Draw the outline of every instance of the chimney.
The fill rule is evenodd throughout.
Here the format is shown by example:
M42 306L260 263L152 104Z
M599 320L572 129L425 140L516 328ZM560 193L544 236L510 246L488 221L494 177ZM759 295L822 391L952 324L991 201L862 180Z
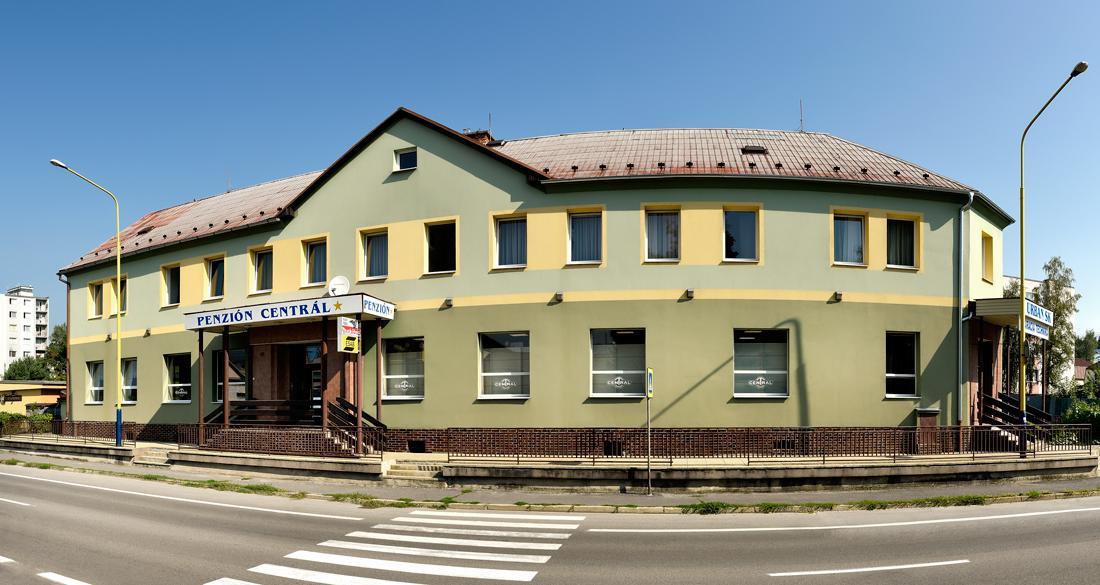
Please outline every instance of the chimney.
M467 130L462 133L467 137L483 145L487 145L495 140L489 130L480 129L476 130Z

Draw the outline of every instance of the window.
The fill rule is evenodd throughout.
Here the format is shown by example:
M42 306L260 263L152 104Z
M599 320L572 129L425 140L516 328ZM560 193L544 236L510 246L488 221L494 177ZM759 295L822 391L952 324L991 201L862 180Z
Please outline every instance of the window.
M213 258L206 261L208 287L207 294L208 299L220 298L224 296L224 268L225 258Z
M915 222L911 220L887 219L887 266L891 267L910 268L916 268L916 241Z
M416 148L410 148L406 149L397 150L394 152L395 162L395 170L397 171L414 170L417 166L417 152Z
M384 399L424 399L424 364L423 359L424 341L422 337L411 338L389 339L384 340Z
M675 261L679 259L679 239L680 217L678 211L646 211L646 261Z
M864 216L836 215L834 219L834 262L838 264L857 265L862 265L866 263L864 247Z
M786 397L788 393L788 330L761 330L735 329L734 334L734 395L741 397Z
M726 210L724 214L725 231L724 238L724 260L731 261L754 261L758 259L757 250L757 211Z
M599 263L602 259L602 217L600 213L575 213L569 215L570 263Z
M273 264L273 253L271 249L262 249L253 252L253 260L254 280L253 284L254 292L268 292L272 290L273 276L272 272Z
M121 360L122 376L122 403L136 404L137 400L137 362L136 358L125 358Z
M529 377L529 332L506 332L502 333L479 333L479 340L481 356L481 398L526 398L530 396Z
M15 311L10 311L9 314L9 318L17 318L18 313Z
M913 397L917 396L917 386L916 367L918 346L916 333L888 332L886 336L886 396L896 396Z
M119 286L117 303L121 313L126 313L127 309L128 295L128 279L124 277L121 281L121 285ZM116 280L112 279L112 284L113 286Z
M327 282L327 240L319 240L305 243L306 269L306 285L323 284Z
M367 278L383 278L388 276L388 233L383 231L383 232L364 234L363 239L363 247L365 264L364 273Z
M15 351L9 351L9 357L13 357L12 358L16 357L17 352Z
M526 218L509 218L496 220L497 236L497 267L521 267L526 265L527 259L527 229Z
M184 354L176 354L164 355L164 361L167 373L168 389L167 402L191 402L191 354Z
M991 235L983 232L982 235L982 277L985 282L992 284L993 282L994 269L993 262L993 239Z
M103 403L104 375L104 363L101 361L94 362L87 362L88 380L89 393L87 399L89 403Z
M177 265L163 268L162 275L164 281L165 293L164 303L166 306L177 305L180 303L180 267Z
M241 400L247 398L247 350L242 348L236 349L229 349L229 386L233 394L231 400ZM213 401L222 403L223 397L222 391L223 369L223 356L224 350L216 350L214 354L215 364L214 370L215 380Z
M91 317L100 317L103 313L103 284L101 283L90 284L89 288L91 304Z
M645 396L646 359L645 354L645 329L592 329L591 334L591 395L596 396Z
M428 263L428 273L439 273L454 272L456 268L456 223L448 223L427 225Z

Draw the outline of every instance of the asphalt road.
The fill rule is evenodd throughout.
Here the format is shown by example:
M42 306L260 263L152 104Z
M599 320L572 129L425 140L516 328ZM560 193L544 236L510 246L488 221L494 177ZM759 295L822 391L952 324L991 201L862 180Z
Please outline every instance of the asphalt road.
M216 584L220 585L317 583L360 585L529 582L558 584L830 583L1043 583L1100 583L1100 498L1093 498L964 508L804 514L732 514L715 516L441 511L414 509L364 509L348 504L218 492L130 479L0 465L0 584L128 585Z

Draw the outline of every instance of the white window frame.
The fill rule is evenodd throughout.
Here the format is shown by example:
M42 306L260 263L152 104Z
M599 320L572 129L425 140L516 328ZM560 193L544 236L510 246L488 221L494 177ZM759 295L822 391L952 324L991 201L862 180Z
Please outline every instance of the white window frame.
M760 263L760 213L759 209L744 209L732 208L730 209L723 209L723 216L722 239L721 246L724 263ZM727 250L725 238L726 238L725 223L726 213L737 212L752 213L754 218L754 244L755 256L752 258L731 258L726 256Z
M100 318L104 316L105 305L104 292L104 282L97 282L89 285L89 289L91 309L90 318ZM98 304L96 294L93 292L98 289L99 292L98 297Z
M167 393L167 398L163 400L162 404L191 404L193 398L193 383L182 384L176 383L172 383L166 360L164 358L179 356L187 356L188 362L188 367L190 368L191 353L176 353L174 354L164 354L162 357L162 363L165 368L166 376L165 374ZM190 388L188 394L192 399L184 400L174 399L174 389L184 387Z
M273 248L268 247L251 250L252 278L252 292L255 294L269 293L273 291L274 281L274 259ZM261 254L269 254L270 264L268 268L271 273L271 279L272 283L271 287L263 289L259 288L259 266L260 268L259 258Z
M416 146L403 148L393 150L393 172L409 172L417 169L419 165L419 155ZM416 153L417 164L413 166L404 168L400 167L400 155L405 154L410 152Z
M329 277L328 254L328 237L305 240L302 243L303 265L304 271L302 276L303 286L308 287L312 286L325 285ZM325 263L325 279L321 281L311 281L310 251L310 247L322 243L325 245L324 263Z
M888 260L890 256L889 226L889 222L894 221L911 223L913 230L913 248L912 252L913 260L913 265L895 264L886 263L886 267L892 269L914 271L918 269L918 251L919 243L918 224L916 220L902 217L887 217L887 224L886 228L887 232L886 257Z
M869 258L869 248L868 220L867 216L856 213L850 213L834 212L831 216L833 241L829 252L833 265L842 266L867 267ZM860 220L862 227L861 233L863 245L862 255L863 257L861 262L840 261L836 259L836 245L835 241L837 236L835 227L837 218L854 218Z
M205 280L204 300L219 300L225 298L225 290L227 282L226 275L226 256L221 256L209 257L204 260ZM214 289L213 268L213 264L217 261L221 262L221 273L222 295L217 295L212 294Z
M767 398L783 400L790 398L791 381L790 376L790 329L771 329L767 328L753 329L743 327L733 329L732 363L733 373L732 388L733 398ZM738 329L747 332L780 331L786 332L786 360L787 368L783 370L737 370L736 350L737 334ZM759 375L776 374L783 374L787 376L787 386L784 394L774 393L765 393L761 392L741 393L736 392L736 374L755 374Z
M161 275L163 286L163 290L162 307L176 307L180 305L180 301L182 297L182 283L180 282L182 273L181 266L177 264L163 266L161 269ZM176 285L178 289L176 302L170 302L170 298L171 292L169 284L169 275L172 270L177 270Z
M504 223L522 221L525 227L525 237L526 239L527 219L526 215L521 215L517 216L504 216L494 218L494 269L509 269L526 268L526 262L519 264L500 264L500 249L499 245L500 241L500 225Z
M382 387L383 395L382 397L383 401L423 401L426 394L426 382L422 383L423 393L418 396L390 396L388 392L388 384L385 382L390 379L425 379L425 374L395 374L391 375L386 372L386 358L389 352L386 349L386 341L400 339L404 338L388 338L383 340L383 358L382 362L383 370L383 383ZM405 338L420 339L423 346L424 345L423 336L411 336ZM422 350L422 363L426 360L423 354L427 352Z
M137 405L137 400L126 400L125 398L127 389L133 390L134 396L137 397L138 386L137 375L138 361L136 357L130 357L121 359L119 376L120 375L123 383L121 387L123 399L121 403L123 405ZM135 370L135 385L125 385L125 366L127 361L133 361Z
M889 372L885 372L885 380L894 379L912 379L914 391L912 394L885 393L885 398L892 399L920 399L919 376L917 372L919 371L919 363L920 345L918 332L904 331L892 331L886 331L884 339L884 350L886 346L885 339L891 335L908 335L913 338L914 366L914 374L893 374Z
M624 327L620 328L593 328L589 330L589 355L590 361L589 368L590 372L589 377L589 398L626 398L633 399L646 397L646 389L644 381L639 393L596 393L594 390L594 384L593 379L596 374L642 374L645 381L646 370L603 370L597 371L593 369L594 365L594 346L592 342L592 335L593 331L615 330L623 331L628 330L645 332L645 327Z
M650 209L644 209L643 225L644 237L643 241L645 261L647 263L677 263L681 261L682 253L682 214L680 209ZM648 237L648 216L651 214L675 214L677 217L677 224L678 228L677 237L677 249L675 258L652 258L649 256Z
M388 256L389 246L388 229L381 229L361 232L361 241L363 262L361 267L362 273L361 281L378 281L387 279L389 276L389 260ZM370 254L369 239L378 236L385 236L387 240L387 269L386 274L376 275L370 275Z
M88 394L85 403L87 405L103 405L105 381L105 361L93 361L91 362L86 362L86 369L88 380ZM104 386L95 386L91 370L92 364L98 364L101 372L101 377L104 381ZM100 395L99 400L94 400L94 394L97 389Z
M481 355L482 348L481 337L484 333L485 335L496 334L511 334L526 333L528 337L528 355L531 349L530 331L510 330L508 331L486 331L477 333L478 367L478 400L525 400L530 398L530 382L527 384L529 389L527 394L485 394L483 391L486 378L511 376L516 377L527 377L530 381L530 372L499 372L485 373L483 370L483 361ZM530 356L528 359L528 365L530 368Z
M424 274L429 276L446 275L452 275L457 273L459 254L459 236L457 220L446 220L437 222L427 223L424 224ZM455 268L450 270L430 271L430 232L432 227L439 226L448 224L454 225L454 256L453 263Z
M567 215L567 259L567 265L599 265L603 263L603 236L604 220L602 211L594 211L590 212L569 212ZM574 260L572 257L572 219L575 217L590 217L592 216L600 218L601 243L598 260Z

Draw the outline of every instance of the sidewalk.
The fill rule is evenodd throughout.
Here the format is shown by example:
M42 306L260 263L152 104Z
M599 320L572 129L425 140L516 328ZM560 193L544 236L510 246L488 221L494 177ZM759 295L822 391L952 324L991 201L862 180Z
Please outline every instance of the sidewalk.
M993 482L937 484L853 490L818 490L814 491L677 493L659 492L652 496L632 493L592 493L542 490L414 487L387 486L379 482L291 477L259 478L244 472L222 471L184 471L151 469L144 467L11 452L0 450L0 459L12 458L22 462L50 464L79 471L130 475L139 478L143 475L159 476L181 481L227 481L249 485L266 484L291 493L320 494L362 494L385 500L445 501L460 503L497 504L563 504L593 506L625 506L666 507L697 503L704 501L748 506L769 503L793 505L824 502L841 505L869 500L892 501L962 496L1010 496L1035 492L1051 493L1100 489L1100 477L1069 479L1039 479Z

